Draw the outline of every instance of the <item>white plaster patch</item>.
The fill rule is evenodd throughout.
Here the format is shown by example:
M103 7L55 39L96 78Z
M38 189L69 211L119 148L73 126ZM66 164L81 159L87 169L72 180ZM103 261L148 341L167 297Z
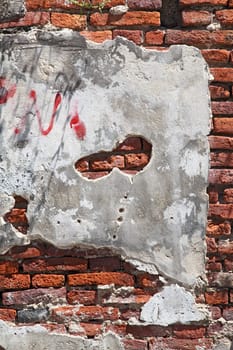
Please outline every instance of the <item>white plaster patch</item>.
M207 315L204 311L200 311L195 303L193 295L182 287L180 287L177 285L172 285L168 286L165 286L162 292L155 294L143 307L141 312L140 319L150 324L166 326L177 323L185 324L189 324L193 322L199 322L203 321L207 319Z

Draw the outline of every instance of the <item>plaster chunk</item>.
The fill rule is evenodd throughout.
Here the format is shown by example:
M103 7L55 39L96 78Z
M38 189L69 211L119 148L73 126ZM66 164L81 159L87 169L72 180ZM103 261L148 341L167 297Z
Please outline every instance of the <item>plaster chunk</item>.
M210 115L208 85L209 71L198 49L186 46L173 46L167 51L151 51L141 48L122 38L100 44L88 43L77 33L67 30L56 32L35 29L27 33L0 36L1 46L1 92L0 103L1 142L0 193L5 196L18 195L28 199L27 215L29 227L26 237L30 240L40 238L60 247L79 245L99 247L112 247L121 253L123 257L153 266L164 276L189 286L195 285L196 280L205 273L205 251L204 242L208 198L206 192L208 169L208 139ZM152 145L152 152L149 164L135 175L126 174L116 168L108 175L94 181L85 178L75 170L75 161L101 151L108 152L128 137L136 135L142 137ZM119 215L119 208L125 210Z
M18 19L24 16L25 12L25 9L24 0L1 0L0 7L0 22L11 21Z
M206 310L200 310L195 304L195 300L192 294L184 289L184 288L177 285L172 285L170 286L165 286L162 292L155 294L142 308L140 319L150 324L166 326L179 323L182 324L189 324L195 322L202 322L208 319L208 314Z

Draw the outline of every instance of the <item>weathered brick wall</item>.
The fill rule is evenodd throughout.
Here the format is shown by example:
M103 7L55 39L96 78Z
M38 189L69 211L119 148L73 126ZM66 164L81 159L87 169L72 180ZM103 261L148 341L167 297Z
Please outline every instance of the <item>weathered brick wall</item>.
M108 249L93 250L77 249L61 250L41 242L36 242L27 248L14 248L0 259L0 319L19 324L30 324L39 323L53 332L85 335L91 338L108 330L112 330L121 336L126 349L133 350L174 349L178 350L213 349L219 338L219 342L229 344L223 349L230 349L230 343L233 339L233 246L231 229L233 217L233 105L232 97L233 67L232 47L233 43L233 0L180 0L179 5L177 1L143 0L128 0L128 12L117 17L109 12L112 7L125 4L125 0L113 0L106 3L102 13L93 8L87 10L71 4L64 0L26 0L26 14L14 22L8 22L2 17L0 27L3 32L25 30L33 26L47 26L51 28L70 28L78 31L88 39L99 42L121 35L145 47L164 49L174 44L193 45L201 49L202 53L209 65L214 80L210 83L210 91L212 99L213 125L209 138L211 151L211 166L209 180L209 195L210 201L207 234L207 273L208 283L206 287L197 291L197 302L207 304L211 313L210 323L187 326L176 325L172 327L132 325L127 321L132 317L138 319L141 306L164 285L160 276L139 272ZM90 159L83 159L76 164L78 170L91 179L105 175L115 166L130 172L136 172L146 165L150 156L150 146L143 140L134 138L115 149L113 154L102 154ZM26 205L23 200L17 199L15 208L5 218L26 234L27 222L25 214ZM30 304L38 304L36 311L30 309ZM93 4L98 6L99 0L94 0ZM77 319L81 324L77 328Z

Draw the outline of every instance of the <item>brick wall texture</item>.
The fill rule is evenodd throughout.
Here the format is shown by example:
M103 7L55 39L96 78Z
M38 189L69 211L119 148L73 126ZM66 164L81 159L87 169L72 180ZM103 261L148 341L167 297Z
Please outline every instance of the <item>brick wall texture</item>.
M119 35L147 48L163 50L174 44L184 44L198 47L209 65L213 78L210 87L212 103L213 121L209 141L211 150L208 194L210 202L206 234L207 252L206 266L208 285L202 290L197 290L196 301L208 305L211 316L209 323L189 326L175 325L171 327L132 325L128 321L132 316L139 320L140 308L153 294L161 290L163 284L160 277L140 272L109 249L78 249L60 250L50 245L38 241L27 247L14 248L6 254L0 257L0 319L22 325L39 323L51 332L66 333L85 336L92 338L111 329L121 336L126 350L144 350L167 349L182 350L213 349L217 338L226 337L233 342L233 242L232 238L233 206L233 47L233 0L128 0L128 11L121 15L113 15L110 9L115 6L126 5L126 0L113 0L107 1L93 0L91 5L87 1L87 8L71 4L66 0L26 0L26 15L13 22L0 21L0 31L7 32L26 30L30 27L69 28L79 31L85 38L98 42L114 38ZM151 146L142 138L131 138L116 147L112 153L96 155L79 160L76 164L76 169L89 179L107 175L115 165L125 171L134 173L141 170L150 160ZM5 216L5 220L11 222L19 230L26 234L28 225L26 216L27 204L21 197L17 197L15 208ZM102 12L97 9L103 7ZM31 308L36 304L37 308Z

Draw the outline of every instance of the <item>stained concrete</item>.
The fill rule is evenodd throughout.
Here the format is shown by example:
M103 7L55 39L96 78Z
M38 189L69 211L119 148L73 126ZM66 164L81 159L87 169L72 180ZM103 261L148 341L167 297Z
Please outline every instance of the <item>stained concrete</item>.
M24 0L1 0L0 5L0 22L5 22L13 21L22 17L25 15L25 9Z
M2 50L0 54L2 83L0 113L1 138L0 195L12 197L6 204L1 203L2 226L0 232L5 232L4 216L15 194L27 199L29 228L27 239L41 238L61 247L79 245L112 247L129 259L152 265L163 275L188 286L193 286L199 278L204 276L204 263L205 251L204 240L207 206L207 197L206 193L209 152L207 138L209 131L210 114L208 85L209 71L198 49L185 46L174 46L164 52L142 49L122 38L100 44L88 43L76 33L68 30L53 32L34 30L28 33L0 36ZM115 145L131 135L142 136L152 144L152 156L148 165L134 177L126 174L115 168L109 175L95 181L85 179L75 169L74 164L78 159L99 151L111 151ZM8 245L6 234L4 235L1 250L6 252ZM123 219L119 222L119 210Z

